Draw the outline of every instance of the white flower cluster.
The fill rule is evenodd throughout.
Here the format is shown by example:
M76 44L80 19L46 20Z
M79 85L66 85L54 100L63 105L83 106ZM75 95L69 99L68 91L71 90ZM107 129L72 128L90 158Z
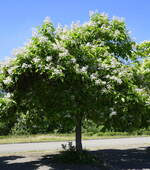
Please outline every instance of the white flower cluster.
M37 28L32 28L32 37L36 37L35 38L39 36L39 34Z
M24 44L27 48L29 48L33 46L33 40L30 40Z
M63 31L62 25L60 24L58 24L56 28L56 29L55 33L58 34L62 33Z
M89 42L88 43L87 42L85 46L87 47L94 48L99 47L99 45L94 45Z
M87 21L89 22L85 22L83 25L83 27L92 26L94 27L98 24L92 21Z
M90 76L91 80L96 80L98 78L98 74L96 73L92 73Z
M38 58L36 57L31 60L35 63L39 63L41 61L40 58Z
M135 91L139 93L144 92L144 89L139 88L135 88Z
M64 51L67 50L63 47L63 43L62 45L60 41L56 41L56 42L52 44L54 50Z
M71 29L75 29L79 27L80 27L80 21L76 21L78 22L72 22L71 27Z
M111 68L115 68L119 66L121 64L113 57L111 60Z
M6 85L8 85L13 82L11 77L9 75L4 81L3 79L3 83Z
M30 64L23 63L22 66L22 68L32 68L32 65Z
M150 73L150 68L147 68L142 70L144 74L145 73Z
M95 85L106 85L106 81L102 81L101 79L96 79L95 81Z
M113 109L115 108L110 108L110 115L109 116L111 117L117 115L117 112Z
M47 63L48 62L52 61L52 56L47 56L46 59Z
M51 21L50 17L46 16L48 17L45 17L44 22L43 20L44 24L48 24L52 22Z
M62 51L64 52L59 53L59 57L65 57L69 55L69 53L67 49L66 49L64 50Z
M53 33L52 29L50 28L52 27L48 27L47 30L48 33L52 35Z
M101 63L99 63L98 66L98 70L109 70L111 67L109 64Z
M88 66L79 67L79 64L75 64L74 67L76 73L79 74L83 74L87 73Z
M110 76L110 79L115 81L120 84L122 83L122 80L119 78L115 76Z
M60 37L62 40L70 40L70 37L67 35L65 35L61 34Z
M114 35L116 37L120 35L120 31L119 30L115 30Z
M106 81L104 81L100 79L99 80L98 73L99 72L94 72L96 73L92 73L90 76L91 81L94 81L95 85L105 85L106 83Z
M77 64L76 71L78 74L86 74L87 72L88 66L84 66L80 68L79 68Z
M14 57L15 56L22 55L28 53L30 51L25 47L21 47L23 48L14 49L12 53Z
M106 75L105 78L109 80L107 81L112 80L113 80L120 84L122 83L122 80L120 78L113 75L114 76L108 75Z
M89 17L91 17L95 14L99 12L97 10L95 11L90 10L89 13Z
M51 70L52 68L51 64L47 64L46 66L45 64L45 70Z
M59 35L63 33L66 33L68 30L68 26L64 25L66 26L63 26L60 24L59 23L56 29L55 33Z
M70 59L71 63L75 64L76 62L76 58L72 58Z
M58 67L56 68L52 68L53 70L52 71L52 75L54 75L58 76L62 74L62 70Z
M48 41L48 38L44 36L39 36L38 38L40 43L44 43Z
M113 16L112 19L113 20L119 21L120 22L124 22L124 18L115 16Z
M12 67L11 67L6 71L10 74L8 75L12 75L14 73L14 69L15 71L18 67L19 66L14 66Z
M4 96L4 98L8 99L12 97L14 95L10 93L6 93Z

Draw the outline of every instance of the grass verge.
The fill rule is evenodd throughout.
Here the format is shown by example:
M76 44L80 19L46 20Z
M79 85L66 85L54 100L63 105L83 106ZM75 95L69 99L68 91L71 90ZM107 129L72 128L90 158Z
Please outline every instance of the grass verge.
M75 134L71 133L73 134L45 134L29 135L13 136L15 135L5 136L0 136L0 144L20 143L26 143L41 142L64 141L70 141L74 140L75 136ZM119 138L132 137L145 136L149 136L149 134L143 134L141 135L133 134L112 132L111 134L110 132L108 133L90 134L83 134L83 138L84 140L93 139L97 139L114 138Z

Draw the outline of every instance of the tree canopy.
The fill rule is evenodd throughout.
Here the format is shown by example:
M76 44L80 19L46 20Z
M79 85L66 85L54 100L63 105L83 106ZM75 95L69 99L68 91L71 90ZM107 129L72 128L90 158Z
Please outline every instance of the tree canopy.
M104 125L108 128L114 127L123 130L127 128L137 128L141 126L143 121L146 110L146 102L150 99L146 92L142 92L137 81L135 81L135 69L132 64L142 54L144 46L139 46L130 38L125 22L115 17L111 20L106 14L93 13L90 17L89 21L83 24L73 23L70 28L59 26L56 29L48 17L44 21L42 25L37 28L29 42L22 48L15 51L14 58L7 64L1 65L0 84L1 88L7 93L7 95L15 104L14 108L17 110L26 111L33 111L34 109L38 112L45 113L54 118L61 115L66 116L74 121L76 128L76 150L82 150L81 137L81 130L82 120L86 118L91 119Z

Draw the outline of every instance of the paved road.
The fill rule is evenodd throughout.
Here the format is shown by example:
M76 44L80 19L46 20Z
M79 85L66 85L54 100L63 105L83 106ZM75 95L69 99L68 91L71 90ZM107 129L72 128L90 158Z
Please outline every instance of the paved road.
M138 137L134 138L130 138L112 139L107 139L89 140L84 140L83 143L83 147L87 149L115 149L115 148L119 149L134 148L139 147L150 146L150 137ZM8 153L24 152L33 151L58 151L62 149L61 144L65 144L68 142L43 142L41 143L29 143L11 144L0 144L0 155Z

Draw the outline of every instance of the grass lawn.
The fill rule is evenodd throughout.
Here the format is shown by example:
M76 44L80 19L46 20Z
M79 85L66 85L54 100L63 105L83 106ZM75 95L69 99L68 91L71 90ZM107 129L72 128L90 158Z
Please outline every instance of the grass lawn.
M42 142L59 141L70 141L75 139L75 134L71 133L73 134L45 134L29 135L13 136L15 135L5 136L0 136L0 144L19 143L23 143L38 142ZM140 136L136 134L120 133L109 132L109 133L91 134L83 134L83 138L84 140L89 139L96 139L113 138L118 138L133 137ZM149 134L142 134L144 135L139 135L142 136L149 136Z

